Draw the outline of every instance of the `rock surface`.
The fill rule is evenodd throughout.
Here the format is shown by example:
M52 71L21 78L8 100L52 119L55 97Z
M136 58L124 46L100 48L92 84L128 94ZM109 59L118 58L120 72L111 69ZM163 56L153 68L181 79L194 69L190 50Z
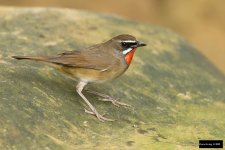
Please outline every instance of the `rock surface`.
M0 132L0 149L74 149L192 149L198 149L198 139L225 139L225 78L209 61L187 43L183 38L169 30L155 26L108 15L66 9L32 8L12 8L0 7L0 14ZM11 55L51 55L68 50L76 49L104 41L120 33L129 33L148 44L148 46L138 50L130 67L124 75L112 82L101 84L95 84L88 86L98 91L117 97L122 101L131 104L133 108L118 108L107 102L98 101L98 97L85 93L95 107L102 113L106 113L107 117L117 120L113 122L100 122L94 117L84 113L85 102L74 91L76 82L56 71L46 64L29 61L19 61L11 59Z

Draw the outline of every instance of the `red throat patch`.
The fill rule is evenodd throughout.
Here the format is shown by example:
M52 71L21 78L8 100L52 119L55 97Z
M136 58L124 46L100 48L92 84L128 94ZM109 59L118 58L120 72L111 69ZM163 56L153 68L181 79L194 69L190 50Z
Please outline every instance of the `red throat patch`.
M135 48L129 52L125 57L125 60L128 65L130 65L131 62L135 51L136 51L136 48Z

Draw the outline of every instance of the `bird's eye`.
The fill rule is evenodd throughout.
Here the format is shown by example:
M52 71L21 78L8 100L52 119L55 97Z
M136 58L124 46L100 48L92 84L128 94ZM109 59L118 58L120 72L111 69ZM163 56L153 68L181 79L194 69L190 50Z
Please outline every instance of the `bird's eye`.
M122 47L127 48L128 47L128 43L124 42L121 42L122 46Z

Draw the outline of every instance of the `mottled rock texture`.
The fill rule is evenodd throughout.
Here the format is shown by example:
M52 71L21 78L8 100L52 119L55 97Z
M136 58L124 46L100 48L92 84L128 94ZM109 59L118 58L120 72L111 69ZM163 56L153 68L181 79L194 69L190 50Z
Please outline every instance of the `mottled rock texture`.
M142 149L198 149L198 139L225 139L225 78L212 64L181 37L172 31L160 27L109 15L67 9L33 8L12 8L0 7L0 14L0 142L0 149L55 149ZM76 82L45 64L29 61L18 61L11 58L12 55L53 55L61 52L80 48L104 41L121 33L130 33L149 45L138 50L130 67L126 73L115 81L102 84L92 84L89 88L117 97L122 101L131 104L133 108L117 108L110 103L99 101L97 97L89 93L84 93L100 113L106 113L107 117L117 120L113 122L100 122L94 117L84 113L85 102L75 92Z

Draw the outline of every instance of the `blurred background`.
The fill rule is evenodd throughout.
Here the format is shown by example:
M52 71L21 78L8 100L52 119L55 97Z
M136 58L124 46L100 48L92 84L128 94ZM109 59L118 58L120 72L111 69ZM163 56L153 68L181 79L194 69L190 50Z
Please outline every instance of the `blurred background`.
M225 0L187 0L189 1L181 0L6 0L0 0L0 5L11 6L27 6L38 7L42 6L49 7L61 7L68 8L81 9L98 12L109 13L114 14L141 21L167 27L177 32L182 35L195 47L199 50L207 57L225 74Z

